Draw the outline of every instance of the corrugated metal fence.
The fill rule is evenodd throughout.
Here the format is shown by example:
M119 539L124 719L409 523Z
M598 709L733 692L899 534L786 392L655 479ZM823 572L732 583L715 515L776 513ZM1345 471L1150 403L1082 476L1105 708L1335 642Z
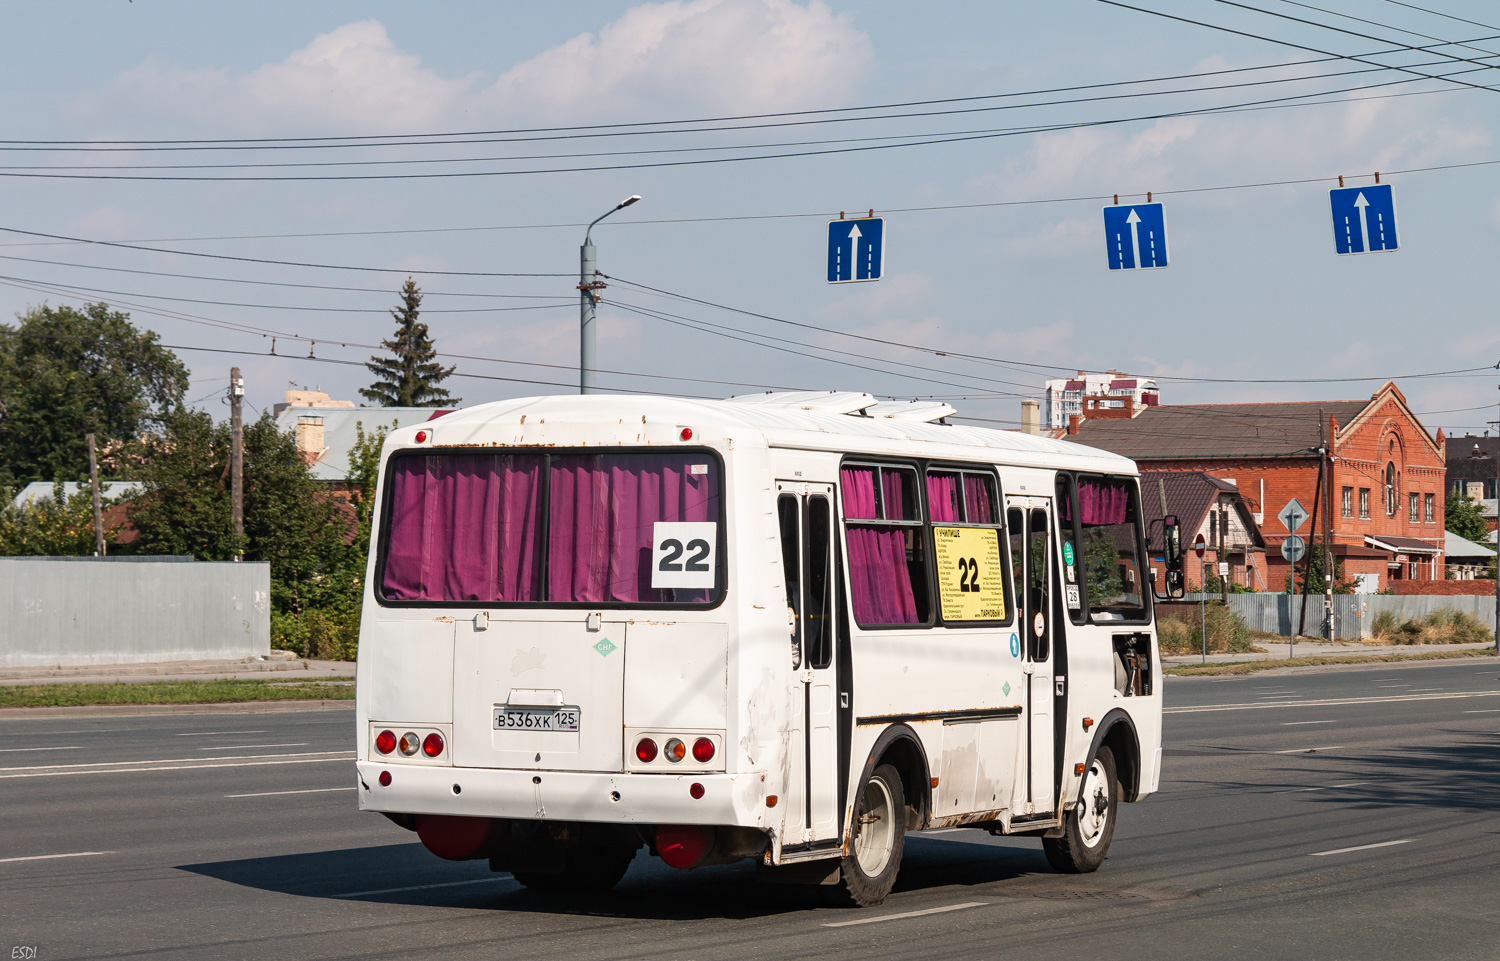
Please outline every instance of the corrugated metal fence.
M270 642L269 565L262 562L194 562L185 558L60 558L0 557L0 667L61 666L208 659L231 659L268 655Z
M1381 611L1390 611L1400 620L1418 618L1440 609L1452 609L1470 613L1491 630L1494 623L1496 601L1493 596L1437 595L1411 595L1405 596L1360 594L1356 595L1334 595L1333 602L1335 637L1350 639L1370 637L1373 620ZM1282 594L1228 594L1228 606L1245 621L1252 631L1287 635L1301 616L1302 597ZM1324 611L1324 599L1319 593L1307 597L1305 634L1319 635ZM1197 603L1201 595L1189 594L1182 600ZM1217 603L1219 595L1209 594L1206 600Z

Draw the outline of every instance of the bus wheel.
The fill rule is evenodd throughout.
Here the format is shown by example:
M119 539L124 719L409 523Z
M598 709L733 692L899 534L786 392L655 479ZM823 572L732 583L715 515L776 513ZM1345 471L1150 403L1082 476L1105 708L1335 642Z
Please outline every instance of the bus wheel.
M854 815L852 852L842 859L837 900L859 906L876 906L887 897L893 887L903 854L906 814L904 793L899 773L892 765L886 764L876 768L862 788Z
M1105 859L1113 835L1118 797L1118 782L1112 752L1106 747L1101 747L1084 778L1078 803L1064 816L1064 836L1056 838L1043 838L1043 848L1048 861L1055 870L1064 873L1086 873L1096 871Z
M531 871L514 871L511 876L518 882L531 889L553 893L583 894L601 894L615 887L625 874L636 852L623 846L583 842L569 847L566 853L563 872L557 873L546 873Z

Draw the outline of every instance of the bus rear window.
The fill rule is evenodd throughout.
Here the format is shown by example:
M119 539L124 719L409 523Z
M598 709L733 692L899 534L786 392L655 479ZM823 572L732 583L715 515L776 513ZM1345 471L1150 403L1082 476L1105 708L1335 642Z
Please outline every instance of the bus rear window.
M383 600L401 602L469 602L487 604L708 604L717 600L723 582L718 533L722 523L718 461L704 452L684 451L665 453L436 453L398 456L390 461L380 591Z

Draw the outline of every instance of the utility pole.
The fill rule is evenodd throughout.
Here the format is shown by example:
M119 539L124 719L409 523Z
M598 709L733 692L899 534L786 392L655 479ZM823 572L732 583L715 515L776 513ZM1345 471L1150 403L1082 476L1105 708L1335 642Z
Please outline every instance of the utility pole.
M1325 600L1324 636L1329 642L1334 639L1332 594L1335 563L1331 548L1333 492L1333 459L1331 455L1332 437L1331 422L1324 418L1324 413L1320 407L1320 454L1325 465L1326 491L1323 520L1324 526L1324 562Z
M1219 507L1220 548L1218 552L1218 564L1227 564L1228 544L1228 506L1221 503ZM1229 576L1227 570L1221 566L1219 575L1221 588L1221 605L1227 605L1227 600Z
M96 436L93 432L87 435L92 495L92 506L93 520L96 538L96 556L101 558L105 557L105 545L102 524L101 500L96 450Z
M1304 633L1307 601L1309 591L1312 554L1312 542L1316 540L1316 535L1321 495L1324 484L1324 461L1321 455L1321 443L1320 445L1317 484L1309 529L1309 548L1306 554L1302 592L1302 601L1297 628L1294 633L1293 644L1296 636ZM1326 556L1323 562L1326 568L1327 562Z
M591 228L611 214L640 200L640 195L632 195L624 200L589 224L583 244L580 249L580 278L578 286L580 293L580 394L595 393L596 351L596 310L598 299L597 292L607 286L597 279L596 258L596 249L591 240Z
M232 367L231 372L229 396L231 411L231 502L232 522L237 544L234 560L240 562L243 558L244 525L243 520L243 427L242 416L243 380L239 367Z
M1496 544L1495 583L1495 591L1496 607L1494 621L1494 634L1497 653L1500 653L1500 533L1497 533ZM1496 479L1497 530L1500 530L1500 418L1495 422L1497 438L1497 443L1495 455ZM1500 363L1496 363L1496 368L1500 370Z

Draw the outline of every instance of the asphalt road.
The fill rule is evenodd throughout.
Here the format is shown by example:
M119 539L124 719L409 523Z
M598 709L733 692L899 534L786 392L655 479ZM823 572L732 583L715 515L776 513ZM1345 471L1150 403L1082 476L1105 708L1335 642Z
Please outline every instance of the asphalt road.
M1094 876L1050 874L1037 843L957 829L910 838L898 891L882 906L864 911L823 908L799 889L758 884L746 865L676 872L641 854L616 893L596 899L539 896L479 863L440 862L384 818L356 813L351 768L352 712L20 719L0 720L0 957L64 958L500 958L534 961L555 958L1145 958L1500 959L1500 665L1488 661L1243 678L1168 680L1167 766L1160 795L1122 809L1110 859Z

